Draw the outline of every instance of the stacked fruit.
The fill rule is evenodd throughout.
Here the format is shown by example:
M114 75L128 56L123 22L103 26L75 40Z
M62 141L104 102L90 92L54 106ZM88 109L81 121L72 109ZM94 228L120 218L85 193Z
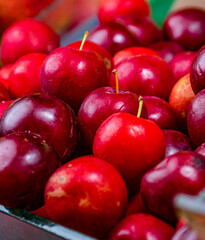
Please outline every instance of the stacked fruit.
M180 224L179 231L173 236L177 221L173 205L173 199L177 193L198 194L205 186L205 82L205 12L198 9L184 9L168 15L161 31L151 19L149 5L145 0L102 0L99 9L100 25L89 34L86 32L83 41L74 42L64 47L59 47L59 37L47 26L41 22L31 19L22 20L11 25L3 34L1 45L1 57L4 65L0 70L0 133L2 137L0 141L0 203L6 206L26 209L68 227L98 238L119 239L156 239L160 240L177 239L188 239L189 234L193 234L190 229Z

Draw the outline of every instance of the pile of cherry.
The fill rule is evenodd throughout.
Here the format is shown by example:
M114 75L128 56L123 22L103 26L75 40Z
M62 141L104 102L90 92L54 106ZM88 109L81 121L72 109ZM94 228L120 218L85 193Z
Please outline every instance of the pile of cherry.
M195 233L181 221L177 226L177 218L174 210L173 199L179 192L195 195L205 188L205 122L205 45L205 12L199 9L183 9L170 14L166 19L161 30L151 19L149 6L146 1L111 0L102 0L99 9L100 25L85 35L83 41L74 42L64 47L59 47L59 37L45 24L33 19L25 19L11 25L2 35L1 48L1 58L4 65L0 70L0 155L0 203L8 207L25 209L63 225L97 238L145 240L152 239L163 240L198 239Z

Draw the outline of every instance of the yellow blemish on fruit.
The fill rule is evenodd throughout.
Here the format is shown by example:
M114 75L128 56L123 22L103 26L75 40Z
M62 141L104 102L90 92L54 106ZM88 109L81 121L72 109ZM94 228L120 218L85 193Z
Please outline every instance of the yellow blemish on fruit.
M48 192L47 196L50 198L51 197L58 197L58 198L66 196L66 192L63 190L61 189L63 188L60 188L56 189L53 191Z
M104 184L98 187L101 187L99 188L99 192L111 192L112 191L109 184Z
M87 193L86 192L86 196L85 197L80 199L79 204L80 207L87 207L91 205L89 197Z
M120 207L121 204L119 200L117 203L117 207Z
M79 203L79 207L84 207L87 208L85 207L90 207L95 210L97 210L97 209L90 201L89 194L88 196L87 192L85 197L80 199Z
M72 167L72 164L68 164L68 167Z

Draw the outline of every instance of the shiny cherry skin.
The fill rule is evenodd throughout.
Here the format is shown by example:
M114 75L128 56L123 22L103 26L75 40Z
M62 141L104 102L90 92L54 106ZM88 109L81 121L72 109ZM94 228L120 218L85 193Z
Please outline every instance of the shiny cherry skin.
M185 193L191 195L196 195L204 188L205 184L205 158L201 155L194 152L187 151L183 151L172 155L166 158L160 163L156 167L149 171L143 176L141 184L141 192L143 200L148 209L153 214L167 221L172 224L176 224L177 220L174 210L173 204L173 200L176 195L180 193Z
M190 51L184 51L175 55L170 63L170 66L174 74L176 80L178 80L186 75L190 73L191 66L194 58L196 54L196 52Z
M2 137L12 132L32 132L39 135L48 141L52 145L62 161L65 161L70 156L74 149L76 145L77 139L77 125L75 116L72 109L65 103L58 98L47 95L39 94L28 96L18 99L4 112L0 121L0 133Z
M147 108L148 114L148 119L153 121L162 129L177 129L177 124L176 119L174 115L174 113L169 104L164 100L158 97L152 96L143 96L144 102Z
M160 30L151 18L148 17L136 18L136 16L131 16L126 18L120 17L119 17L114 20L124 24L130 32L132 32L135 37L138 41L140 46L147 46L153 43L158 41L163 40L163 34L161 30Z
M147 96L156 96L166 100L168 99L170 92L175 82L175 80L172 71L166 62L162 59L158 57L152 56L135 56L124 60L119 63L114 67L117 69L119 77L119 84L120 88L134 92L138 95ZM115 87L115 75L110 76L109 86Z
M105 161L104 161L91 155L77 158L63 165L56 171L52 174L47 183L45 189L45 203L46 211L50 219L53 221L68 227L95 237L98 239L102 239L107 233L124 215L128 200L128 196L126 186L121 176L114 167Z
M98 15L100 22L109 22L113 20L119 16L123 16L126 20L126 18L131 16L135 17L140 18L143 16L148 16L150 13L150 8L148 2L145 0L137 0L139 1L133 0L101 0L99 6Z
M41 70L41 84L42 92L47 93L50 95L54 95L63 100L67 103L77 112L81 104L87 95L92 91L97 88L105 86L108 84L109 73L107 68L102 57L94 52L86 50L80 50L69 47L60 47L55 50L50 54L49 54L44 63Z
M59 38L57 34L48 26L44 23L34 19L24 19L14 23L4 32L2 36L1 49L1 57L4 64L14 63L18 59L24 55L33 52L38 52L42 53L47 54L59 46Z
M125 25L114 21L111 22L102 24L93 29L89 34L88 39L89 40L103 47L109 51L111 55L113 55L117 52L125 48L135 46L139 44L137 40L133 34L129 31Z
M186 133L188 132L187 125L187 114L190 104L194 98L196 96L195 95L191 86L190 79L190 74L188 74L186 75L177 81L172 90L169 97L169 104L171 107L177 120L177 125L179 130Z
M7 88L5 89L8 89L9 81L9 77L12 70L13 64L9 64L4 66L0 69L0 82L4 84L3 85Z
M184 8L186 9L181 9L174 12L169 15L166 19L163 26L163 30L166 37L170 40L175 41L181 44L185 49L195 51L193 50L198 50L205 42L205 11L201 9L193 8Z
M0 203L8 207L17 208L23 208L29 210L33 210L38 208L43 205L44 188L47 181L51 174L58 168L59 164L59 160L57 154L54 152L52 147L43 139L41 137L34 134L20 132L22 133L13 133L6 136L0 139Z
M137 117L128 113L120 112L112 115L101 124L96 133L93 144L93 151L94 155L107 161L113 165L120 173L123 177L127 185L129 194L138 191L140 186L141 179L145 172L152 168L164 158L165 148L165 139L162 130L152 121Z
M183 151L192 151L194 147L189 137L186 135L178 131L174 130L165 130L164 128L163 133L165 137L166 147L165 157L171 156L172 155L178 152Z
M103 47L93 42L86 40L83 46L83 49L86 50L93 51L100 55L103 59L109 71L112 71L113 67L112 55ZM68 46L77 49L79 49L81 45L82 41L76 41L66 45Z
M205 44L197 53L193 61L190 72L190 79L192 88L195 94L196 94L200 91L205 88Z
M90 93L83 102L79 110L78 115L78 120L80 132L86 143L88 147L92 149L93 140L96 132L99 127L104 120L114 113L119 112L127 112L136 116L138 112L139 106L139 98L136 94L129 91L121 90L117 94L115 89L111 87L102 87L104 88L99 88ZM147 111L145 105L143 105L141 117L147 118Z
M168 63L170 63L172 60L174 56L182 51L184 51L184 49L179 43L172 41L161 41L154 43L148 46L154 50Z
M25 55L17 60L13 65L13 67L10 74L9 81L9 87L8 85L9 92L13 99L17 98L36 93L40 93L41 92L40 71L43 63L47 55L46 54L38 53L31 53Z
M14 103L14 100L6 100L8 101L4 101L0 102L0 119L1 117L6 110L10 105L13 101Z
M110 233L108 237L108 240L119 240L123 239L136 240L149 240L151 235L152 239L163 240L171 240L172 237L174 233L174 228L165 222L151 215L147 214L139 213L141 214L134 214L125 218L118 223Z
M127 48L120 51L116 53L113 57L113 64L116 65L120 62L125 59L129 59L127 58L135 56L140 55L151 55L160 57L160 56L156 51L149 48L143 47L129 47L131 48Z
M190 104L189 109L187 115L187 122L189 135L193 143L197 146L198 146L204 142L205 140L205 89L201 91L194 97L194 98Z

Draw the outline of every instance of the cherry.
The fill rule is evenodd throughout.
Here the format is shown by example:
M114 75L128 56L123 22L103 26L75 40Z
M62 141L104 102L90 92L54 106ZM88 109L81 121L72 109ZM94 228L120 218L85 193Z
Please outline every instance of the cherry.
M165 157L171 156L172 155L178 152L183 151L192 151L193 147L194 148L192 143L189 137L186 135L178 131L172 130L163 130L164 136L165 136L166 148Z
M4 137L0 139L0 203L8 207L17 208L23 208L29 210L33 210L38 208L43 205L43 201L44 189L46 183L51 174L56 170L59 164L59 160L56 154L51 146L47 144L45 140L38 136L30 133L13 133Z
M180 52L184 51L184 49L179 43L172 41L161 41L154 43L148 46L154 50L168 63L170 63L175 55Z
M125 59L129 59L127 58L135 56L140 55L149 55L158 56L159 58L159 54L155 51L149 48L143 47L129 47L131 48L126 48L116 53L113 57L113 61L114 65L116 65L120 62Z
M165 148L165 141L163 133L159 127L152 121L137 117L128 113L122 112L115 113L109 117L101 124L96 133L93 144L93 151L94 155L107 161L113 165L121 174L126 182L129 193L135 192L139 190L141 179L145 172L152 168L164 158Z
M103 58L106 65L109 71L112 71L113 67L112 55L103 47L93 42L87 40L84 44L83 48L84 50L88 50L96 52L98 54ZM80 41L76 41L66 45L73 48L78 49L80 48L82 42Z
M102 87L107 85L109 76L109 73L107 68L102 57L98 54L92 51L82 49L87 33L86 33L85 37L79 50L69 47L62 47L58 48L48 55L42 67L41 72L41 82L42 92L50 94L58 97L63 100L67 103L77 112L81 104L87 95L92 91L97 88Z
M33 52L38 52L47 54L59 46L59 38L55 32L49 27L44 23L34 19L24 19L14 23L4 32L2 36L1 49L1 57L4 64L14 63L18 59L24 55Z
M17 98L25 96L31 94L36 93L40 93L41 91L40 76L40 71L43 63L47 55L40 53L32 53L25 55L17 60L13 65L13 67L10 74L9 81L9 85L8 87L10 95L14 98Z
M168 99L170 92L175 82L175 80L172 71L166 62L162 59L158 57L152 56L135 56L128 59L125 59L117 64L115 67L118 72L119 76L119 82L120 88L134 92L138 95L147 96L156 96L166 100ZM109 86L114 87L115 85L115 78L112 74L110 77Z
M143 200L149 211L153 214L167 221L172 224L176 224L177 219L174 211L173 200L176 195L180 193L184 193L192 195L196 195L204 188L205 184L205 158L201 155L194 152L187 151L183 151L174 154L166 158L160 163L156 167L149 171L143 176L141 184L141 192Z
M73 151L76 145L77 139L77 126L76 119L74 115L73 110L66 104L62 101L55 97L50 96L41 94L34 94L36 95L27 96L19 99L14 102L4 113L1 118L0 123L0 133L2 137L10 133L15 132L32 132L41 136L45 139L52 145L62 161L66 161Z
M101 240L113 226L123 217L128 199L127 190L124 182L117 170L108 163L100 159L90 155L74 159L60 167L57 171L52 174L47 183L45 189L45 205L47 214L51 220L68 227L95 237Z
M164 33L166 37L170 40L175 41L181 44L185 49L190 50L198 50L204 44L205 40L205 11L201 9L193 8L184 8L186 9L181 9L176 11L169 14L164 23L163 28Z
M192 88L195 94L196 94L205 88L205 52L205 44L197 53L193 61L190 72L190 79Z
M191 66L194 58L196 54L195 52L191 51L184 51L175 55L170 63L170 66L174 74L176 80L178 80L186 75L190 73Z
M133 34L137 40L140 46L147 46L153 43L158 41L163 40L163 35L162 31L158 28L154 21L150 18L148 17L136 18L136 14L135 16L131 16L126 18L121 17L117 17L115 20L115 21L123 23L132 34L133 32Z
M174 233L174 228L168 224L161 220L153 216L148 214L144 214L140 213L141 214L134 214L125 218L117 224L111 232L108 237L108 240L119 240L123 239L136 240L149 240L151 235L152 239L162 240L166 239L167 240L171 240Z
M137 116L139 106L138 97L137 95L129 91L121 90L117 90L113 88L109 87L102 87L104 88L99 88L90 93L83 102L79 110L78 115L78 119L80 131L87 145L92 149L93 140L96 132L99 127L104 120L114 113L119 112L127 112ZM142 117L147 117L147 111L145 106L143 106Z
M177 121L178 129L186 133L188 132L187 127L187 114L190 104L195 96L195 95L192 89L190 81L190 74L187 74L176 82L176 83L172 89L172 90L169 97L169 104L171 107L173 111Z
M126 25L120 23L115 21L110 22L102 24L93 29L90 34L88 38L91 41L105 48L113 55L117 52L125 48L126 48L138 45L138 41L132 33L127 29Z
M162 129L177 129L177 124L176 119L174 115L174 113L169 104L164 100L158 97L152 96L146 96L144 97L143 97L145 105L146 105L148 113L148 119L153 121Z
M148 16L150 12L150 8L149 5L146 0L137 0L139 1L131 0L101 0L100 2L98 16L101 22L108 22L112 20L117 16L124 16L124 18L131 16L139 18L143 16Z
M205 140L205 134L204 136L205 130L205 106L205 89L201 91L194 97L194 98L190 104L187 115L187 122L189 135L193 143L197 146L198 146L204 142Z

